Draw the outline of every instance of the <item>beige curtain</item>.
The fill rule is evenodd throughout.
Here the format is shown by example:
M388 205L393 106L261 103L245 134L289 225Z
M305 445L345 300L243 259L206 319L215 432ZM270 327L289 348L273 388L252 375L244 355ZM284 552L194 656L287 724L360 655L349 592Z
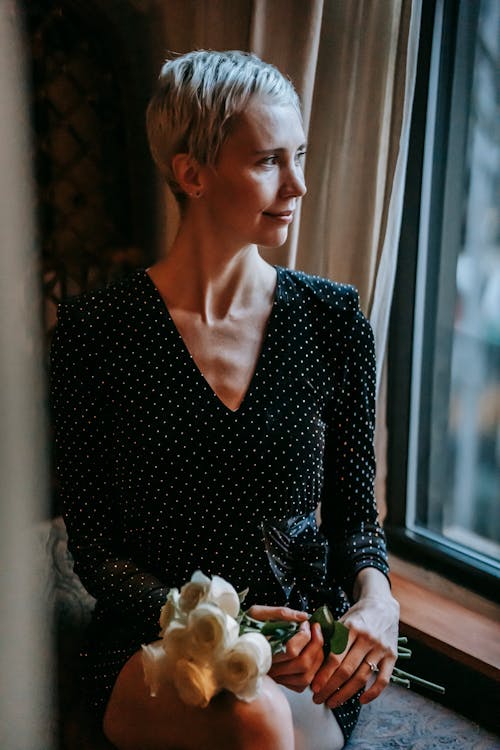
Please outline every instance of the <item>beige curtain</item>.
M155 5L159 31L157 37L158 68L167 51L181 52L200 47L250 49L291 76L301 97L309 146L306 168L308 192L285 247L261 252L272 262L357 285L363 309L369 316L375 331L379 390L376 444L378 463L377 496L381 518L385 517L385 392L383 370L385 361L388 323L397 255L420 22L421 0L230 0L173 0ZM160 229L161 248L166 249L175 232L177 221L176 208L171 196L167 196L166 226Z

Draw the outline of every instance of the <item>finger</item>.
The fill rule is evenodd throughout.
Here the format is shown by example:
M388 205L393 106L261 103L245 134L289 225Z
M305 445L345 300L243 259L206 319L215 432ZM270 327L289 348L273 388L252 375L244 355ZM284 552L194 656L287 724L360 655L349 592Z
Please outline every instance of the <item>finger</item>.
M273 664L277 664L283 662L287 662L291 660L296 659L311 640L311 629L308 620L302 622L297 633L288 640L285 647L286 651L273 657Z
M369 703L380 695L382 691L386 688L390 681L395 662L394 657L386 657L379 663L378 668L379 670L374 681L365 691L360 697L360 703L365 704Z
M376 656L364 646L356 643L351 650L337 656L330 654L324 666L317 674L311 686L314 693L313 701L317 704L327 702L335 693L336 697L341 689L340 697L342 698L349 692L349 697L360 689L364 689L369 677L373 673L365 660L369 654L375 660Z
M383 658L383 654L379 653L370 652L362 661L346 682L335 690L325 701L326 705L330 708L335 708L342 704L361 690L365 689L367 685L373 687L375 682L379 679L380 674L378 664ZM380 679L380 686L376 689L377 695L383 690L385 677L383 675ZM372 668L371 665L377 665L375 672Z
M297 692L301 692L309 686L324 658L323 647L323 640L320 625L315 625L312 629L311 641L309 643L297 658L274 666L269 673L271 677L281 684Z
M321 703L322 693L323 690L332 677L338 665L339 661L334 654L329 654L320 666L315 675L311 684L311 688L313 692L313 700L316 702ZM318 701L315 700L318 695Z
M322 663L324 658L323 647L323 638L319 624L314 624L311 630L311 636L309 641L297 657L280 661L274 664L270 673L273 678L284 676L302 675L305 682L308 686L316 674Z
M254 605L248 609L248 614L255 619L260 620L280 620L302 622L308 620L308 614L305 612L292 609L284 606L274 607L263 605Z
M324 661L321 667L318 671L311 685L314 695L313 700L317 703L322 703L334 692L344 684L359 665L365 655L369 652L369 648L363 645L362 639L357 638L356 634L350 631L346 648L341 654L330 653Z

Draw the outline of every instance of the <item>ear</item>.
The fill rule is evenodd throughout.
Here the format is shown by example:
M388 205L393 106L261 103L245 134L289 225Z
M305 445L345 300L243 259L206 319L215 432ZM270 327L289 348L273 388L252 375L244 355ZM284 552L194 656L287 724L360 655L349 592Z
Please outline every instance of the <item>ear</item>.
M200 197L203 191L203 187L201 177L201 170L200 166L196 160L188 154L184 153L179 153L174 156L172 160L172 169L176 180L178 184L187 196L194 198Z

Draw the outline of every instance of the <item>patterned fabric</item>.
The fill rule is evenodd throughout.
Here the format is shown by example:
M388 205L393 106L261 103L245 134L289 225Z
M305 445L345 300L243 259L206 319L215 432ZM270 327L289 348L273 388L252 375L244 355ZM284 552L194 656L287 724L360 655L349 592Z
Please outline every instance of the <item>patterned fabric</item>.
M314 605L326 596L338 617L346 610L354 576L366 565L387 572L384 535L377 523L373 492L374 464L373 445L375 377L373 337L353 288L278 267L274 303L259 359L245 398L237 411L230 411L213 392L192 359L149 275L142 269L103 290L85 294L60 305L51 354L52 366L51 395L54 417L57 464L65 516L76 572L97 602L83 655L87 688L95 709L102 711L121 667L142 643L157 638L159 610L170 586L182 584L197 569L229 579L238 590L250 586L247 603ZM263 528L284 528L291 519L310 518L321 500L322 533L328 541L328 586L318 595L317 565L308 581L303 565L285 588L275 572L263 539ZM334 711L347 737L356 721L360 705L354 699Z
M391 685L383 693L381 697L364 707L358 724L347 746L348 750L500 750L500 738L480 727L475 723L427 698L404 688Z

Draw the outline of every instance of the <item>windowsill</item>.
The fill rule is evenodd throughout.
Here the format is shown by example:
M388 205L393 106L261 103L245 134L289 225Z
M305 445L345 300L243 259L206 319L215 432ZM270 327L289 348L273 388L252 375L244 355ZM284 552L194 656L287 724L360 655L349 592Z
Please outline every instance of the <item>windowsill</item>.
M500 607L470 591L451 583L435 574L408 563L391 555L391 576L393 591L401 606L401 632L458 663L466 666L496 681L500 680Z

